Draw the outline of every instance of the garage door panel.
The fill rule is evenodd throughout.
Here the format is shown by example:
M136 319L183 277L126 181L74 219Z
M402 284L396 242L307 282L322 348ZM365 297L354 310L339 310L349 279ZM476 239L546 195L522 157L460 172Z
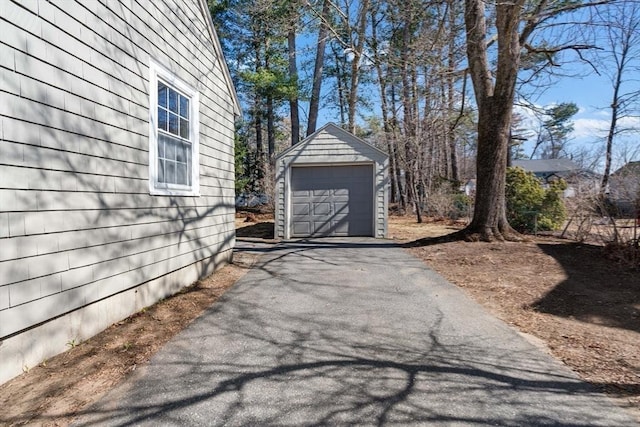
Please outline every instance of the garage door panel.
M334 211L333 213L336 217L341 215L344 216L349 213L349 206L348 201L344 201L346 202L335 202L333 206L334 206Z
M292 212L294 216L308 216L310 212L309 205L308 203L294 203L292 206Z
M291 228L292 237L319 236L373 236L373 170L372 165L351 165L347 166L296 167L291 168L292 221Z
M310 235L327 235L331 234L331 222L329 221L315 221L313 222L314 226L314 230L312 234L311 232Z
M293 191L292 192L292 197L309 197L310 195L310 191L308 190L295 190Z
M324 203L314 203L313 206L313 215L318 216L326 216L331 214L331 205L328 201Z
M311 224L307 222L294 222L293 225L293 234L298 235L311 235Z

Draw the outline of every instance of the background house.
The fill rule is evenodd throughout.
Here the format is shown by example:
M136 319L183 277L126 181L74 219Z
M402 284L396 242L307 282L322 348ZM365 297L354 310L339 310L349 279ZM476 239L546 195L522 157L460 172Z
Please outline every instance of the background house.
M628 163L610 175L608 193L608 199L616 210L616 216L633 217L637 217L640 213L640 161L637 161Z
M599 175L589 170L582 168L572 161L568 159L536 159L534 160L512 160L512 166L522 168L526 171L531 172L545 184L548 184L554 180L559 179L563 179L567 182L568 186L564 193L564 197L573 197L579 194L593 194L597 193L601 179Z
M1 4L0 65L0 311L0 383L85 338L212 272L216 267L231 260L234 241L234 120L240 109L204 0L160 0L143 3L127 0L106 2L65 0L20 2L5 0Z

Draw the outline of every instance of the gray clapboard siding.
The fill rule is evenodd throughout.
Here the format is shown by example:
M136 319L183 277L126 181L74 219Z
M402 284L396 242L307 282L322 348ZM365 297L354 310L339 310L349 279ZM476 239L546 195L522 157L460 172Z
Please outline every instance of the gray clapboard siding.
M57 0L28 2L6 1L0 11L3 32L0 37L0 278L0 358L11 361L13 368L1 366L0 382L40 359L63 349L66 341L85 338L124 316L187 285L230 258L234 240L234 121L238 106L216 39L212 38L204 0L164 0L152 3L127 0L106 2ZM148 191L149 138L149 58L157 60L200 92L200 197L153 197ZM58 323L70 326L62 340L35 348L25 348L28 342L48 340L51 328Z

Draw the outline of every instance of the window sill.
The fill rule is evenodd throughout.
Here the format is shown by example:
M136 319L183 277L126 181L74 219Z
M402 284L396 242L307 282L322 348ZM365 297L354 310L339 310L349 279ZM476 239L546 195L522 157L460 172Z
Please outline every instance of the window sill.
M168 189L151 189L149 194L153 196L174 196L195 197L199 197L200 195L199 191L195 190L190 190Z

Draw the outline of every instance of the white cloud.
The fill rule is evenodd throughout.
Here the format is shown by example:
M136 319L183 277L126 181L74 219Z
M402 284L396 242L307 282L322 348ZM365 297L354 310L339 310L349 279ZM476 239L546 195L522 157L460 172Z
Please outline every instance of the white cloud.
M601 138L606 135L606 131L609 125L608 120L600 118L591 118L583 117L581 118L577 118L573 121L574 129L571 135L572 138L579 139L594 139Z

